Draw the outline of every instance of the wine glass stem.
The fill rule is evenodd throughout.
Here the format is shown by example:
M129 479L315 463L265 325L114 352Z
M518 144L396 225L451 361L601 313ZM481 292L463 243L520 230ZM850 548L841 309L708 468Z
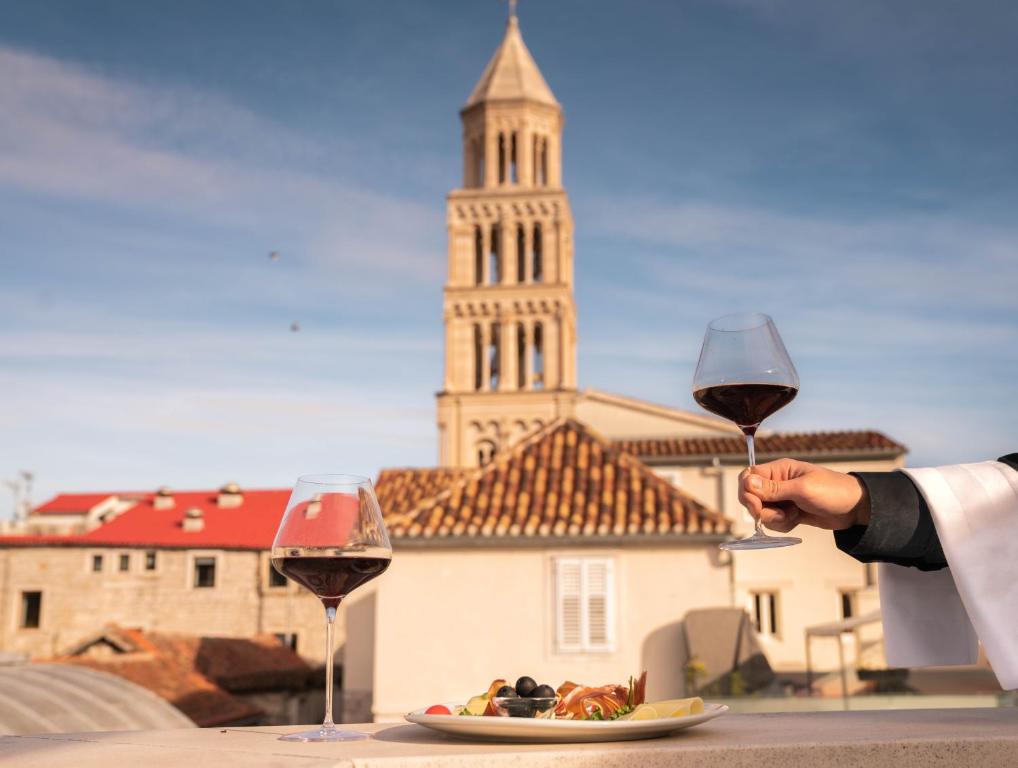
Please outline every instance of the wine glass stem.
M334 657L334 624L336 616L336 607L326 607L326 661L325 668L326 672L325 705L325 713L322 730L326 731L335 730L333 718Z
M756 466L755 455L755 439L752 433L745 433L748 457L748 461L750 469ZM754 536L760 537L767 536L758 517L754 522L755 525Z

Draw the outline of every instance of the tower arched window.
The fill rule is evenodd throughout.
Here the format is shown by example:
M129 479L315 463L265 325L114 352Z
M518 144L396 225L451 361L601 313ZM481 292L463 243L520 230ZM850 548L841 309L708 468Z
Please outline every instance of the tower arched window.
M544 379L544 359L543 336L543 325L539 323L534 324L532 353L533 351L533 363L532 367L533 375L533 385L535 389L543 389L545 384Z
M540 147L541 137L535 134L532 139L532 176L534 185L541 185L540 172Z
M516 344L517 366L517 385L518 389L525 389L526 385L526 367L527 341L526 330L523 324L519 323L516 327Z
M503 278L502 262L501 255L501 234L499 224L494 224L491 230L491 239L489 253L490 262L489 265L489 283L494 284L501 283Z
M493 323L491 327L491 332L489 348L488 352L489 356L489 386L492 391L498 389L500 378L501 338L499 323Z
M525 231L522 224L518 224L516 230L516 251L517 283L524 283L526 279L526 244Z
M532 267L531 275L534 282L539 283L543 281L543 241L542 226L540 222L534 224L533 240Z
M477 286L483 284L484 260L484 254L483 235L481 227L478 224L474 229L474 281Z
M547 186L548 180L548 141L547 137L535 136L534 140L533 157L535 186Z
M518 143L517 132L513 131L510 135L509 171L509 177L510 183L515 184L519 183L518 164L518 156L517 151Z
M491 440L482 440L477 443L478 466L484 466L490 462L494 457L496 452L496 444Z
M483 140L476 138L472 140L473 152L474 187L478 187L483 186L484 182L484 153Z
M475 390L480 391L483 385L483 345L482 330L480 324L474 324L473 328L474 344L474 353L473 357L474 369L474 386Z
M504 133L499 133L498 138L498 183L503 185L506 181L507 155L506 138Z

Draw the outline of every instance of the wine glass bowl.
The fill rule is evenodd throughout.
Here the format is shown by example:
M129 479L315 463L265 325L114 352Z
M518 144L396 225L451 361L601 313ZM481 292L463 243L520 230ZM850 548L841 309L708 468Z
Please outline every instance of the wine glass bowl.
M755 466L754 436L762 421L793 400L799 389L799 377L771 317L761 313L739 313L717 318L708 324L693 381L693 398L705 409L735 423L745 435L750 468ZM746 539L724 542L720 547L733 550L781 547L801 543L798 537L778 537L766 535L757 519L754 534Z
M350 592L384 572L391 562L391 547L384 525L382 514L370 480L357 475L309 475L298 479L278 528L271 552L272 565L283 575L295 581L320 599L326 612L326 713L321 728L282 736L285 741L347 741L367 738L368 734L338 730L333 722L333 627L338 606Z

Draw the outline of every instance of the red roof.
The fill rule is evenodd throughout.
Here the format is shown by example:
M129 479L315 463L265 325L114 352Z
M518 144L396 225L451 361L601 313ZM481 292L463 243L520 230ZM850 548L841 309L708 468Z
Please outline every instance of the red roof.
M154 509L152 497L144 499L109 522L79 537L78 541L86 544L124 546L199 547L241 549L269 549L290 495L290 489L268 490L245 490L240 505L221 509L217 503L218 491L173 492L174 506L167 509ZM185 530L183 523L187 510L198 507L202 512L203 526L201 530Z
M86 514L94 507L118 494L110 492L104 493L81 493L59 494L50 500L34 509L33 514Z
M10 545L19 546L55 546L80 544L82 540L82 536L77 534L57 535L15 534L8 534L4 535L0 535L0 546Z

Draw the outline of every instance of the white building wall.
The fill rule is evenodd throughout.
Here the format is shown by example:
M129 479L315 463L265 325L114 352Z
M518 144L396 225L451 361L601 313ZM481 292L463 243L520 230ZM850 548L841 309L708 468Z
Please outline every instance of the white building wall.
M713 543L687 546L544 549L403 549L397 552L389 571L378 581L374 670L374 717L379 720L396 720L411 709L440 702L460 701L484 691L494 678L527 675L555 687L567 679L594 685L623 681L645 669L649 671L648 696L659 698L682 695L685 658L680 622L689 609L730 604L729 576ZM615 647L611 652L594 654L557 654L554 640L553 563L556 556L610 557L615 561ZM365 662L348 654L347 664L361 668Z

